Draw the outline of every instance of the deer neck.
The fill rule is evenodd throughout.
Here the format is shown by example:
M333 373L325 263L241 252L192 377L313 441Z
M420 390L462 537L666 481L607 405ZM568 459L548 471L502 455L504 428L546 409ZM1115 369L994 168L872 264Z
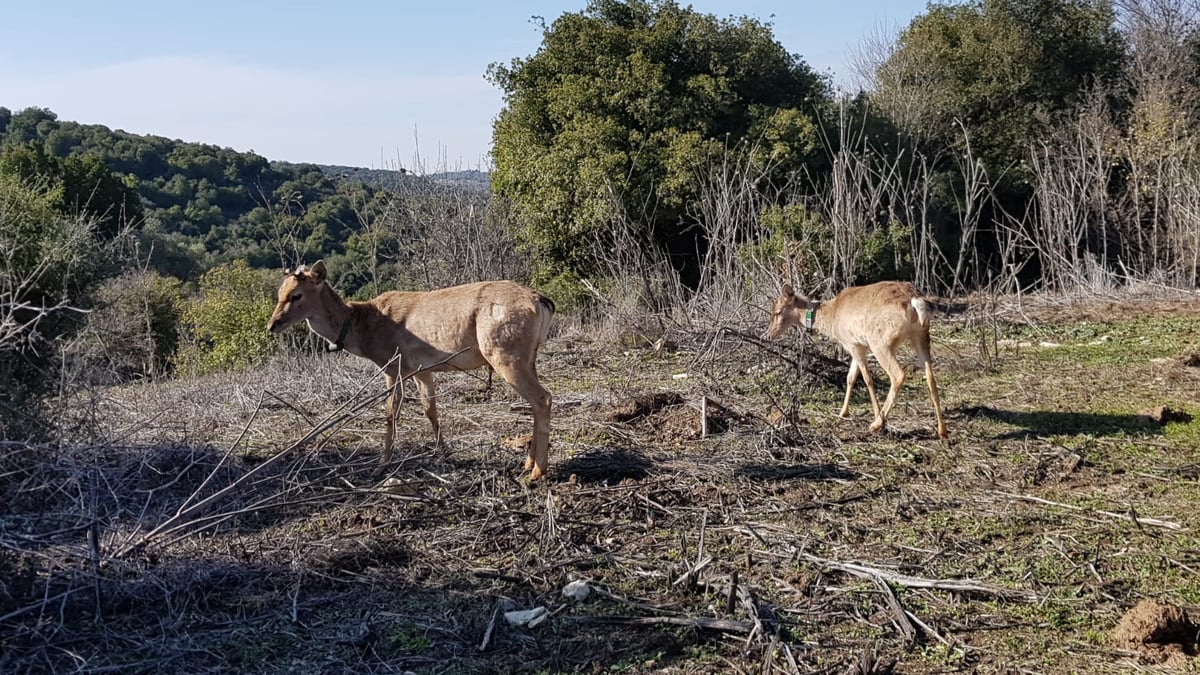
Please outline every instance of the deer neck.
M812 316L811 326L806 317L802 320L808 330L814 330L824 335L833 335L833 330L839 308L835 299L826 302L808 300L806 313L811 310Z
M327 286L323 292L327 294L324 311L308 319L308 324L311 330L329 342L329 351L337 351L345 348L347 341L350 337L350 327L352 315L352 308Z
M829 312L825 303L815 300L805 300L804 307L801 308L801 324L806 331L816 330L822 333L827 333L829 316Z

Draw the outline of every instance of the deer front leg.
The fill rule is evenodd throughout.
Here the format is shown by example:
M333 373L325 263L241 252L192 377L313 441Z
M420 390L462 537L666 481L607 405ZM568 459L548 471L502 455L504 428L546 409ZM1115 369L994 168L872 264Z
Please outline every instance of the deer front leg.
M843 405L838 416L846 419L849 415L849 410L851 401L851 397L854 386L859 376L859 365L856 359L852 358L847 378L846 391Z
M434 373L430 372L423 372L412 376L417 384L417 388L424 412L430 423L433 433L435 446L442 446L442 438L437 410Z
M876 394L872 377L868 367L868 346L861 344L854 343L845 346L852 357L852 367L857 364L858 370L867 388L872 405L875 419L871 426L871 431L876 431L883 426L880 406ZM849 390L847 396L847 403L844 407L848 408Z
M868 390L875 418L870 427L870 431L877 431L883 427L884 423L884 419L881 413L881 409L874 386L872 377L866 364L866 360L864 359L859 362L861 374Z
M386 465L391 461L395 430L395 414L398 395L403 394L397 386L400 382L394 373L387 372L385 376L385 382L388 390L388 394L385 404L385 430L384 445L380 465Z

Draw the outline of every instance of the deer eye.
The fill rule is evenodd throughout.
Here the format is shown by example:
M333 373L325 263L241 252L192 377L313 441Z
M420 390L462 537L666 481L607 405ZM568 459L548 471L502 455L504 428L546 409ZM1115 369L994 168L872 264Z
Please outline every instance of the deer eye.
M289 300L291 302L296 302L300 300L302 294L298 292L292 295Z

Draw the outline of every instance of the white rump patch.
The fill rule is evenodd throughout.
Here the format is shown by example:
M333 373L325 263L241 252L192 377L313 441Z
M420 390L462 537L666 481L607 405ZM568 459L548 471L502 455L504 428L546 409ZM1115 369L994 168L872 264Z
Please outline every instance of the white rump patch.
M505 319L507 313L506 309L503 305L497 304L493 304L492 309L492 316L494 320L500 321Z
M919 323L923 325L927 324L929 319L927 314L928 310L926 301L921 298L912 298L910 302L911 305L917 313Z

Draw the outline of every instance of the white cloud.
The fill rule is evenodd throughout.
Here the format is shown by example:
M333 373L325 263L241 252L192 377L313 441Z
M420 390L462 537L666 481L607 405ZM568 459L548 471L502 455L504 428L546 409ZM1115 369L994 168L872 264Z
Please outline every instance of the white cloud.
M53 73L0 71L1 104L16 110L28 106L48 107L65 120L102 124L136 133L146 133L255 151L271 159L377 166L382 162L412 166L416 133L427 165L449 164L448 168L476 168L490 146L491 121L501 106L501 94L478 74L449 77L389 75L363 70L294 70L241 65L219 60L183 57L163 57Z

